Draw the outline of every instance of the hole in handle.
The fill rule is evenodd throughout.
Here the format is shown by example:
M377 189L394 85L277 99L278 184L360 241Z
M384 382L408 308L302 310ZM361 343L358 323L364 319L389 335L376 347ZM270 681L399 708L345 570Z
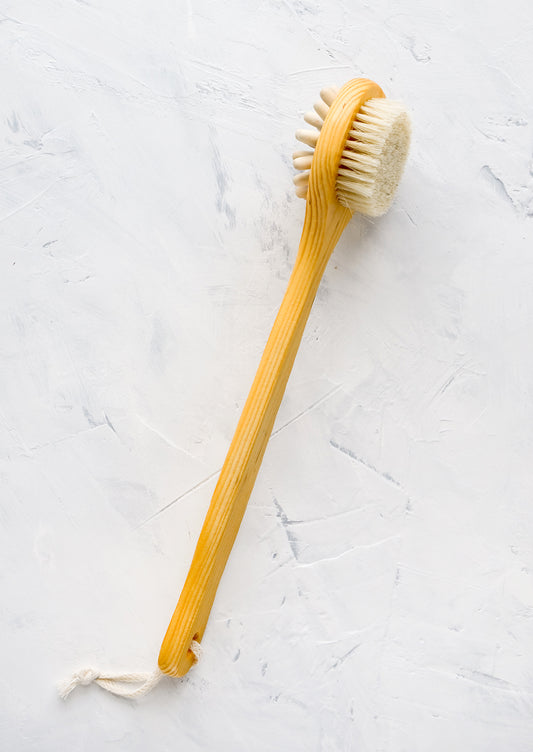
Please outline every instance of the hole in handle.
M201 655L201 651L200 636L199 632L196 632L192 638L190 647L188 648L188 652L192 657L196 665Z

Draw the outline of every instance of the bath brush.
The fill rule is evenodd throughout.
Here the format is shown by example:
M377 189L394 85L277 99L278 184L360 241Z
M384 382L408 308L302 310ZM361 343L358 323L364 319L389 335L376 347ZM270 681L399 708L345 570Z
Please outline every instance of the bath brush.
M386 99L380 87L372 81L360 78L349 81L340 89L328 88L321 91L321 100L303 118L313 129L297 131L296 138L309 148L294 153L294 165L299 172L294 181L297 195L306 199L305 219L299 248L287 290L276 318L212 497L182 592L161 646L157 671L152 675L128 674L115 678L95 672L76 675L68 686L66 694L77 684L95 681L118 694L137 696L148 690L162 675L183 676L195 663L219 582L234 542L266 448L316 293L331 253L355 211L376 218L389 208L401 176L409 145L410 131L409 118L402 104ZM123 682L142 682L138 689L131 691L123 688Z

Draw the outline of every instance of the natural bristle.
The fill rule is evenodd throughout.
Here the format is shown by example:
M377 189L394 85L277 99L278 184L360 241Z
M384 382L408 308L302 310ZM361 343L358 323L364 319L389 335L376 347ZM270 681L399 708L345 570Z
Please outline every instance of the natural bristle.
M335 189L338 201L351 210L371 216L379 216L386 212L390 205L402 174L410 142L410 120L404 107L401 103L382 98L375 98L366 101L357 114L351 128L340 160ZM315 130L298 130L295 137L313 150L316 146L323 123L339 90L333 87L320 91L321 101L314 105L314 112L307 112L304 117L308 124L314 126ZM300 151L293 154L294 168L304 171L295 177L296 194L306 199L313 151Z
M375 98L367 101L361 108L355 119L343 152L339 165L336 187L338 201L351 210L375 217L384 214L390 206L402 174L410 143L410 121L404 107L401 103L382 98Z

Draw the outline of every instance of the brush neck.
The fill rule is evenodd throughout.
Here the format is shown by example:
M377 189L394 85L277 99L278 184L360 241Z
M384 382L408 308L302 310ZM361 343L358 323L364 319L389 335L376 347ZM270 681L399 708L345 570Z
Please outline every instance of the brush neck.
M318 199L307 201L305 220L298 252L295 264L295 272L301 267L305 268L313 280L315 294L330 257L344 229L352 217L351 211L337 203L321 203Z

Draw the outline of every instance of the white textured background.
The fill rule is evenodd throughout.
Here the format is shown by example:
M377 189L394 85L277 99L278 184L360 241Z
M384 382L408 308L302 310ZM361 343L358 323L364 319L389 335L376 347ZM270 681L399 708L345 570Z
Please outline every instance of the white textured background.
M415 2L140 0L2 0L0 6L1 88L0 476L1 480L1 743L5 750L140 750L432 752L530 752L533 747L533 350L533 162L532 22L530 2L448 2L439 10ZM143 701L129 704L94 687L76 690L66 703L58 701L54 684L79 665L150 670L182 585L209 498L294 260L305 208L291 188L293 133L322 86L359 75L373 78L412 110L415 140L395 206L381 221L353 220L334 255L318 297L265 461L211 615L202 662L181 682L165 681Z

